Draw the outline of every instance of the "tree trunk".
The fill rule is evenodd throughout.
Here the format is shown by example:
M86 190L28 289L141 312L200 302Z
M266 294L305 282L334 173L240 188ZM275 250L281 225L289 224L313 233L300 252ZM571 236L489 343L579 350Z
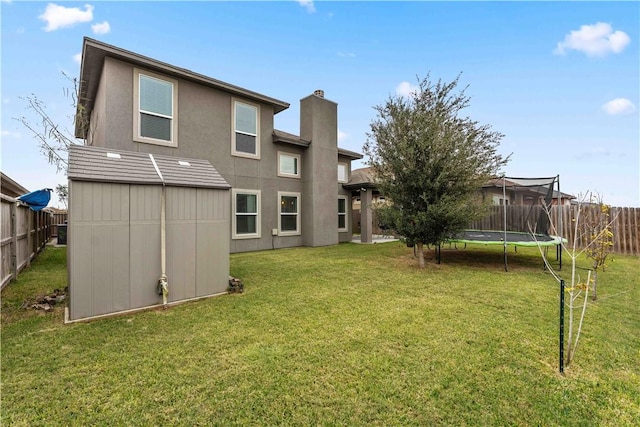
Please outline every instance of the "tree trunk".
M418 242L417 245L417 249L419 261L419 267L421 268L425 268L424 253L423 248L423 244L422 242Z
M593 288L592 301L596 301L597 299L597 288L596 290L598 275L598 270L596 269L594 269L593 284Z

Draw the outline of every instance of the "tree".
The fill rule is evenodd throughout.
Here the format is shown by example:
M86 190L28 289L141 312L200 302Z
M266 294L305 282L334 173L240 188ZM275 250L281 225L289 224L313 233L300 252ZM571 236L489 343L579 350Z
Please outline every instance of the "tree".
M392 96L382 105L376 106L377 116L372 122L364 148L376 176L378 188L392 202L380 208L378 212L383 222L390 225L410 243L417 246L420 267L424 268L423 244L438 245L448 238L467 227L469 223L483 215L486 207L478 191L485 182L496 175L509 160L496 152L503 134L461 115L462 110L469 106L470 99L463 91L456 91L460 76L447 84L439 80L434 85L428 76L422 80L418 79L418 88L407 97Z
M63 184L58 184L55 190L58 195L59 200L64 206L66 210L68 207L67 203L68 199L68 186Z
M66 127L59 124L49 114L45 103L35 94L22 98L27 104L26 108L38 118L34 123L28 116L13 117L30 131L38 143L41 151L51 164L55 166L58 172L66 170L68 165L66 153L71 145L87 142L76 138L74 133ZM63 75L72 86L63 88L64 95L71 100L71 105L74 113L68 117L71 123L87 129L88 122L82 105L78 103L78 80L69 76L63 72Z

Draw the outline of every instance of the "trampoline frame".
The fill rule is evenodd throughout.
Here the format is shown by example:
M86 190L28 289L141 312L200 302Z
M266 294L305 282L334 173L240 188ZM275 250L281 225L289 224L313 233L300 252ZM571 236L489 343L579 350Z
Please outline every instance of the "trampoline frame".
M484 234L493 233L501 233L503 237L499 240L491 240L480 238L475 239L455 238L449 239L445 242L452 243L471 243L478 243L488 245L503 245L504 263L505 271L508 271L507 249L509 245L515 246L542 247L556 246L556 254L559 261L559 269L562 269L562 253L561 246L568 241L561 237L563 231L562 216L561 214L558 219L558 227L557 231L560 236L552 236L547 234L510 231L507 230L507 207L510 205L503 205L503 230L464 230L463 234L472 233ZM561 197L559 175L548 178L512 178L502 175L503 200L506 200L506 179L518 180L537 179L552 179L550 193L553 194L554 188L557 184L557 205L561 207ZM441 244L436 247L437 262L440 263L441 257ZM509 239L509 237L516 237L519 235L527 236L526 240Z

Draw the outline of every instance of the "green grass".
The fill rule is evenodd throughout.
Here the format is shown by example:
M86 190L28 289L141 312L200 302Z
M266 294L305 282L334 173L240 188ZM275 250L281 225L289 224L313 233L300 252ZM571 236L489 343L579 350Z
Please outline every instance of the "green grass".
M510 255L510 272L503 272L501 250L480 246L462 251L443 250L443 264L434 264L432 252L426 270L417 269L411 250L397 242L372 245L345 244L323 248L302 248L231 255L231 273L245 282L245 294L228 295L160 310L71 325L62 325L62 309L46 314L19 309L23 299L65 285L64 250L49 247L2 295L2 425L501 425L633 426L640 420L640 315L639 258L616 255L613 265L600 277L598 302L589 305L575 361L563 376L557 373L558 288L532 248Z

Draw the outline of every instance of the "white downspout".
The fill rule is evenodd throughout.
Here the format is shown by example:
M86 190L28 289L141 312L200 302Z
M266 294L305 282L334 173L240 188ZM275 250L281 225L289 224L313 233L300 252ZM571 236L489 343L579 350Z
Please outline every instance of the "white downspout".
M168 278L166 274L166 189L164 180L155 160L152 154L148 154L156 171L162 182L161 205L160 219L161 227L161 274L158 280L158 293L161 292L163 299L163 305L166 307L168 300Z

